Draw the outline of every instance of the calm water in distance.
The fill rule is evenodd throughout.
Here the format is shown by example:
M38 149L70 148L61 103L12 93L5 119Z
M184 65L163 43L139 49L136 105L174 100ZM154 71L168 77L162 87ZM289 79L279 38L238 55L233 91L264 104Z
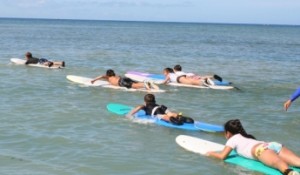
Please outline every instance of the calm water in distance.
M167 93L156 94L157 102L197 120L221 125L229 119L240 118L247 131L261 140L281 142L299 154L300 101L295 101L288 112L283 111L283 103L299 85L300 64L300 26L240 25L173 23L61 20L0 19L0 99L0 175L97 175L101 174L124 175L158 174L187 175L205 174L220 175L253 175L258 173L185 151L175 143L176 136L182 134L190 135L225 144L224 135L201 132L192 132L160 127L152 124L135 123L110 113L106 109L107 104L113 102L134 106L142 103L145 93L129 92L93 87L85 87L69 82L65 75L76 75L90 77L96 77L111 68L121 75L131 70L154 73L161 73L163 68L181 64L185 72L193 72L203 75L215 73L232 82L242 90L220 91L216 90L181 88L161 86ZM34 56L57 60L65 60L67 68L60 70L54 70L13 65L9 59L13 57L22 57L26 51L31 51Z

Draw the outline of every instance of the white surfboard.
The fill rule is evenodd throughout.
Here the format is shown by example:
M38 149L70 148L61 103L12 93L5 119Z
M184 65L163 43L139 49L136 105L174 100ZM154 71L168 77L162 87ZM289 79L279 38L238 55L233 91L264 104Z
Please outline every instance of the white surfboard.
M149 80L153 81L155 84L161 84L165 81L164 80L151 78L148 78L144 76L134 74L126 73L125 76L131 79L139 82L143 82Z
M67 75L66 78L71 81L73 82L87 86L98 86L109 85L109 82L101 80L99 80L95 82L92 85L91 81L94 79L91 78L79 76L71 75Z
M49 67L42 64L36 63L38 64L27 64L27 66L38 67L52 69L56 69L63 68L65 67L58 66L52 65L54 66ZM20 65L25 65L26 60L24 59L16 58L12 58L9 60L15 64Z
M176 143L185 149L189 151L203 155L204 155L209 151L221 151L224 149L224 145L209 141L198 138L193 137L185 135L180 135L176 137Z
M103 80L99 80L95 81L92 85L91 81L94 80L91 78L79 76L73 75L67 75L66 78L71 81L73 82L87 86L97 86L105 88L117 89L127 91L134 91L151 92L156 93L165 92L165 90L160 89L156 90L156 89L147 90L146 88L136 89L131 88L129 89L125 87L116 86L112 85L108 82Z
M182 87L198 88L203 89L208 89L225 90L229 90L235 88L232 86L228 86L210 85L205 86L195 85L184 84L180 83L170 82L171 83L167 83L166 85ZM133 74L127 73L125 76L132 79L133 80L141 82L149 80L153 81L156 84L161 84L165 81L164 80L152 78L148 78L144 76L140 75Z

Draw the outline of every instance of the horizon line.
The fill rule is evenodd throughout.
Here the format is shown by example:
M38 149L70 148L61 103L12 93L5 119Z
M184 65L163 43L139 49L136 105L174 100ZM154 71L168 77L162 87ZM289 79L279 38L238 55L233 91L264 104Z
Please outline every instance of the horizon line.
M142 20L118 20L100 19L84 19L66 18L47 18L23 17L0 17L0 19L22 19L27 20L25 19L36 20L65 20L90 21L98 21L123 22L135 22L154 23L176 23L195 24L205 24L224 25L249 25L268 26L300 26L300 24L286 24L260 23L246 23L222 22L206 22L184 21L160 21Z

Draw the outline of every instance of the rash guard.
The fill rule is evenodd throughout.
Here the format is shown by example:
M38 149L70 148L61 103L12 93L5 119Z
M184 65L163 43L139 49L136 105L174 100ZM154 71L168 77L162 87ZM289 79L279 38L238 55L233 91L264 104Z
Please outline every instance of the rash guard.
M290 99L292 102L296 100L300 95L300 87L291 95Z

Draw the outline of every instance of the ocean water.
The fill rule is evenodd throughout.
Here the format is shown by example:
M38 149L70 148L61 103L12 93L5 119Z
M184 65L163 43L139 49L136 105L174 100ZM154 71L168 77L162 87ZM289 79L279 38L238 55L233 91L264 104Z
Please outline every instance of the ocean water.
M16 19L0 19L0 36L1 40L0 55L0 121L0 175L89 175L110 174L117 175L180 174L193 175L197 174L228 175L236 174L243 175L255 175L259 173L185 151L175 143L176 136L182 134L198 137L221 143L226 141L222 134L184 131L148 124L134 123L106 111L106 105L111 102L134 106L142 103L145 93L124 91L94 87L85 87L69 82L65 75L74 75L94 77L105 73L106 69L113 69L121 75L131 70L154 73L161 73L163 68L181 64L185 72L193 72L203 75L215 73L232 82L241 90L219 91L221 90L180 88L163 86L169 92L156 94L157 102L166 105L171 109L192 117L197 120L221 125L228 120L239 118L247 131L261 140L281 142L299 154L300 102L296 100L287 113L283 109L283 103L300 84L298 75L300 74L300 26L248 25L132 22L100 21ZM13 57L22 57L26 51L31 51L34 56L57 60L65 60L67 68L59 70L54 70L14 65L9 60Z

